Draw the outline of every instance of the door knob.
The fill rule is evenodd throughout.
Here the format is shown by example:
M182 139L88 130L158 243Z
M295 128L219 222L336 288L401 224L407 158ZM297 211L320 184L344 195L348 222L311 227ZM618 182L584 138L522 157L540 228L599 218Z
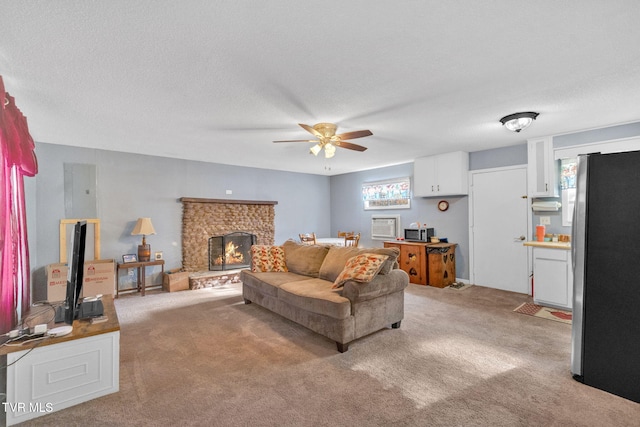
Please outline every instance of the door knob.
M521 241L527 240L525 239L527 238L523 235L522 235L518 238L515 239Z

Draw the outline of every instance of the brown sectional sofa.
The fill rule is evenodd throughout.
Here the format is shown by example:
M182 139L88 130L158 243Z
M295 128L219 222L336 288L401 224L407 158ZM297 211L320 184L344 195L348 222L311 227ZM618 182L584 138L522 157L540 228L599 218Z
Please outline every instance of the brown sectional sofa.
M288 272L256 272L243 269L241 276L245 304L253 302L335 341L340 352L346 351L353 340L387 327L399 328L404 315L404 290L409 282L408 274L398 268L397 259L399 252L397 248L362 248L316 245L302 245L290 240L282 244ZM340 288L331 288L348 260L357 255L371 253L389 256L378 273L367 284L350 280Z

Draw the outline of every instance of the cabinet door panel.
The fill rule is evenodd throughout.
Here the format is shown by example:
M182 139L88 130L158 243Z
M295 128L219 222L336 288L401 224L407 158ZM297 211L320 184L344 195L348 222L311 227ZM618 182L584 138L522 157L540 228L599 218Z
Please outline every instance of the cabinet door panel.
M415 197L427 197L435 195L437 187L436 176L436 156L419 158L414 161L414 190L413 192Z
M21 352L10 353L7 357L7 362L12 365L7 368L7 402L24 402L27 408L51 408L51 410L7 411L6 420L8 425L19 423L42 415L47 412L57 411L102 396L119 391L119 354L120 332L117 331L39 347Z
M468 154L465 152L452 152L438 156L438 163L436 168L437 178L437 194L441 196L454 195L464 195L468 194Z
M542 304L546 303L555 306L566 308L571 308L572 304L570 291L571 289L570 282L572 281L570 264L568 261L568 253L562 250L548 249L545 250L536 248L534 251L534 302Z
M425 247L418 245L403 245L401 248L401 262L400 266L409 276L411 283L426 285L426 272Z
M528 153L529 163L528 167L529 193L531 197L558 197L558 190L556 174L557 174L557 163L553 157L553 147L551 138L547 137L542 139L528 140Z

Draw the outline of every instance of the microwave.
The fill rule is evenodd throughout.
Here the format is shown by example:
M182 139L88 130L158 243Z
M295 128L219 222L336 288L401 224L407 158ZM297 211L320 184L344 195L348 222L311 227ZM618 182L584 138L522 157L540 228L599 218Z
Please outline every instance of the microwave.
M421 228L417 229L404 229L404 239L408 241L422 241L426 242L430 241L430 237L434 236L434 228Z

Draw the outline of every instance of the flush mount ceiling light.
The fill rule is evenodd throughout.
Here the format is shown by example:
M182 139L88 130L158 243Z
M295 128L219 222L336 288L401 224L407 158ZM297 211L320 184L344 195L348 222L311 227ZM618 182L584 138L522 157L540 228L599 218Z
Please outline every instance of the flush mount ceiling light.
M503 117L500 121L507 129L511 131L518 132L528 127L537 117L540 113L530 112L520 112Z

